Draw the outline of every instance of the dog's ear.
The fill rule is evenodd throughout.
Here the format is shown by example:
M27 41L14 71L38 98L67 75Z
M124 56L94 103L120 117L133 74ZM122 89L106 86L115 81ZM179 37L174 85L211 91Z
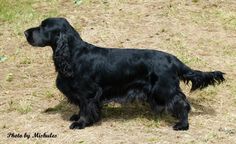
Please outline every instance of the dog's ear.
M54 52L53 57L54 62L56 70L57 71L61 74L66 77L73 77L74 73L73 72L71 58L70 47L69 49L68 39L67 35L63 33L60 33L57 43L57 46Z

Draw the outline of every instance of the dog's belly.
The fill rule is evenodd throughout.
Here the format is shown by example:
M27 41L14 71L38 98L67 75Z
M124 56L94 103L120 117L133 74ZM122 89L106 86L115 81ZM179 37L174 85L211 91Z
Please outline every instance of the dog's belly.
M144 81L137 81L139 82L134 82L130 83L120 86L109 86L104 88L103 90L103 94L101 98L104 104L105 103L113 101L121 103L141 102L143 102L147 101L148 95L149 94L151 89L151 85L148 82Z

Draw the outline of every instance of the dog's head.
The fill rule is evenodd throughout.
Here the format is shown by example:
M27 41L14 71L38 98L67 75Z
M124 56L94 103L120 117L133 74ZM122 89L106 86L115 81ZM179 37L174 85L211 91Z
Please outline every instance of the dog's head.
M58 40L61 36L61 34L68 35L70 34L68 33L73 33L74 31L73 27L72 27L66 19L62 18L48 18L44 20L43 20L39 26L38 27L34 27L29 29L24 32L26 38L29 44L33 45L31 46L41 47L48 46L52 46L56 45Z
M58 72L66 77L71 77L74 75L72 67L71 56L71 50L73 47L74 40L77 41L82 42L79 35L69 23L66 19L62 18L46 18L48 19L43 20L39 26L31 28L25 31L24 33L27 40L30 45L38 47L51 46L53 50L53 59L55 64L56 70ZM70 48L70 44L72 45Z

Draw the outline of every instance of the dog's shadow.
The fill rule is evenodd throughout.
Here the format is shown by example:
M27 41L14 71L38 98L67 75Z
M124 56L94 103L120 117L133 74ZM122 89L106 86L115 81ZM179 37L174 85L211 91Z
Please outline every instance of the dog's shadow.
M172 117L168 114L163 113L161 114L157 114L153 112L152 111L147 104L142 105L138 104L132 104L122 105L115 103L104 104L102 111L102 120L103 122L110 121L121 121L139 118L144 118L149 120L153 120L156 122L164 121L167 125L173 125L173 122L176 122L176 119ZM74 114L78 114L79 108L67 102L67 100L61 100L60 103L53 107L49 108L46 109L43 113L49 114L53 114L60 113L63 120L69 121L70 117ZM191 104L192 110L190 113L190 118L192 115L192 117L200 115L213 115L213 117L216 113L214 109L209 106L205 106L201 104L198 103L200 102L196 99L189 98L189 100ZM96 123L99 124L101 123Z
M190 116L206 115L216 116L214 115L216 115L216 111L209 105L203 104L203 103L200 97L199 99L188 98L189 101L192 109L190 113Z

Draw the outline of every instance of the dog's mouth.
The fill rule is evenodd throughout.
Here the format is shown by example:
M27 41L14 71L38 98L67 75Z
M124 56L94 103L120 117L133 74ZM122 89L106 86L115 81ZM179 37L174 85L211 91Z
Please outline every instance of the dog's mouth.
M42 44L38 44L34 42L29 39L27 39L27 41L31 46L36 47L45 47L47 45Z
M33 41L30 39L26 38L28 43L32 46L35 47L44 47L37 44Z
M27 41L31 46L36 47L45 47L46 45L42 43L42 44L39 43L34 41L34 39L32 39L32 37L27 30L24 32L24 36L25 35Z
M31 46L36 47L37 47L37 45L29 39L27 37L26 39L27 41Z
M30 35L27 29L25 32L24 30L24 34L26 39L29 44L36 47L37 46L31 38L30 40Z

